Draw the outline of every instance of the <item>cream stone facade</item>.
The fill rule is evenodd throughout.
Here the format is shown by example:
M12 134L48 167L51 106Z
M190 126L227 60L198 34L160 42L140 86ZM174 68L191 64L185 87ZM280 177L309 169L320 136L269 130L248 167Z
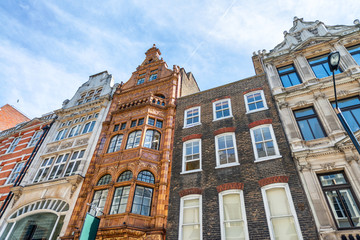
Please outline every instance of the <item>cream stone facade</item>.
M314 214L320 239L360 239L360 213L359 209L360 189L360 178L359 155L346 133L337 117L332 105L335 99L331 72L326 69L328 63L324 61L330 52L336 51L340 52L341 58L340 64L341 72L335 75L337 87L337 93L341 108L347 120L351 125L358 139L360 135L359 127L360 113L360 28L359 20L354 20L354 25L346 26L342 25L328 26L319 21L307 22L295 16L292 29L284 32L284 41L269 52L264 51L254 54L253 59L256 74L266 73L279 113L306 193Z
M70 100L65 100L61 109L55 111L57 118L34 159L30 168L23 180L21 186L13 187L14 197L0 222L0 239L56 239L64 234L86 173L91 159L94 153L104 120L109 109L112 95L116 87L111 75L106 71L90 76L88 81L81 86Z

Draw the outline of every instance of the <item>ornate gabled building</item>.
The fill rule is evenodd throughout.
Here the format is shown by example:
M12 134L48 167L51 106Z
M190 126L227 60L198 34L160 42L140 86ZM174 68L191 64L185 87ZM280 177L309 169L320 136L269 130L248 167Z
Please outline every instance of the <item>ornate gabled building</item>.
M319 21L307 22L300 18L294 17L293 26L289 32L284 31L284 41L269 52L263 51L253 56L254 67L257 74L265 72L268 78L292 152L293 157L300 175L316 220L316 225L321 239L360 239L360 187L359 155L342 126L333 108L335 98L332 77L327 61L327 57L330 52L338 51L341 57L339 70L335 72L339 105L352 130L359 140L360 134L360 21L355 19L354 25L347 26L341 25L329 26Z
M174 65L172 70L168 69L166 62L160 56L160 50L154 46L146 52L146 58L126 83L119 86L116 91L97 146L96 153L93 157L68 227L66 234L62 239L78 239L83 225L86 213L89 212L100 217L100 223L97 235L97 239L164 239L168 209L169 187L175 117L175 102L178 97L200 91L191 73L186 73L184 69Z
M77 91L71 100L65 100L61 109L54 111L58 119L55 121L43 142L20 186L11 188L14 196L0 221L0 239L55 239L64 234L81 187L86 172L94 152L97 141L101 131L102 123L105 119L110 106L110 102L114 89L112 76L105 71L91 76Z

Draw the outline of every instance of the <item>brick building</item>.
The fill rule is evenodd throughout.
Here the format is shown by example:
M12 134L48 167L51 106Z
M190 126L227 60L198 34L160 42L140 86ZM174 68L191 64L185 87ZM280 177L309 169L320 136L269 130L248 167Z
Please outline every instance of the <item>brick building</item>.
M167 239L287 239L317 239L315 224L289 149L265 75L259 75L212 89L179 98L177 104L170 193L167 235Z
M78 239L87 211L101 218L97 238L115 239L164 239L166 225L167 207L168 202L170 165L172 157L173 135L175 119L175 101L178 97L199 91L198 87L191 73L187 73L175 65L172 70L168 69L166 63L160 56L160 51L154 46L146 52L145 59L132 75L128 81L117 88L98 143L96 153L93 157L67 230L63 239Z
M14 196L0 221L0 239L56 239L64 234L79 193L86 172L95 149L96 144L101 131L102 123L105 119L110 106L111 97L114 92L112 75L105 71L88 77L90 79L80 86L73 97L64 101L62 108L54 111L57 117L33 160L32 164L24 178L21 185L11 188Z
M327 59L328 54L333 51L338 51L341 57L339 70L335 72L337 93L339 105L352 130L359 140L360 128L360 21L355 19L354 25L347 26L343 25L329 26L319 21L305 21L301 18L294 17L292 29L284 32L284 40L269 52L260 52L253 57L255 70L259 74L266 72L273 97L274 97L293 156L313 212L317 229L321 239L360 239L360 207L359 203L360 195L360 178L359 155L343 128L333 108L335 98L331 71L328 66Z
M18 124L25 122L30 121L30 119L9 104L6 104L0 108L0 132L10 128L14 127Z

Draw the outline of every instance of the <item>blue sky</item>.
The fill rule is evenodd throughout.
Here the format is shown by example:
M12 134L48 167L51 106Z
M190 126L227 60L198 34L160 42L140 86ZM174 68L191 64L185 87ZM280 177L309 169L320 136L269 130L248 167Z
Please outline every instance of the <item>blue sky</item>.
M204 1L171 0L166 1L128 0L77 1L71 0L52 1L48 0L0 0L0 106L8 103L14 106L31 118L36 117L59 108L64 100L73 96L79 86L91 75L106 70L114 76L115 82L126 82L144 58L144 53L155 43L170 68L174 65L184 67L186 71L193 73L202 91L254 75L251 57L253 52L262 49L270 50L283 40L283 31L289 30L292 26L294 16L310 21L320 20L328 25L352 25L354 20L360 17L360 2L356 0L332 1L334 0L302 1L279 0L275 1L214 0Z

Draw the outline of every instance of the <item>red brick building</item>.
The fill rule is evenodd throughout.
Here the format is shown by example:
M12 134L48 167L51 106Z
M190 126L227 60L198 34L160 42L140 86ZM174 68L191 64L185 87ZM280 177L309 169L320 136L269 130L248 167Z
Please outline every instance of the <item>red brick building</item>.
M0 132L2 131L16 126L17 124L25 122L30 120L30 119L20 112L10 105L8 103L0 108Z

